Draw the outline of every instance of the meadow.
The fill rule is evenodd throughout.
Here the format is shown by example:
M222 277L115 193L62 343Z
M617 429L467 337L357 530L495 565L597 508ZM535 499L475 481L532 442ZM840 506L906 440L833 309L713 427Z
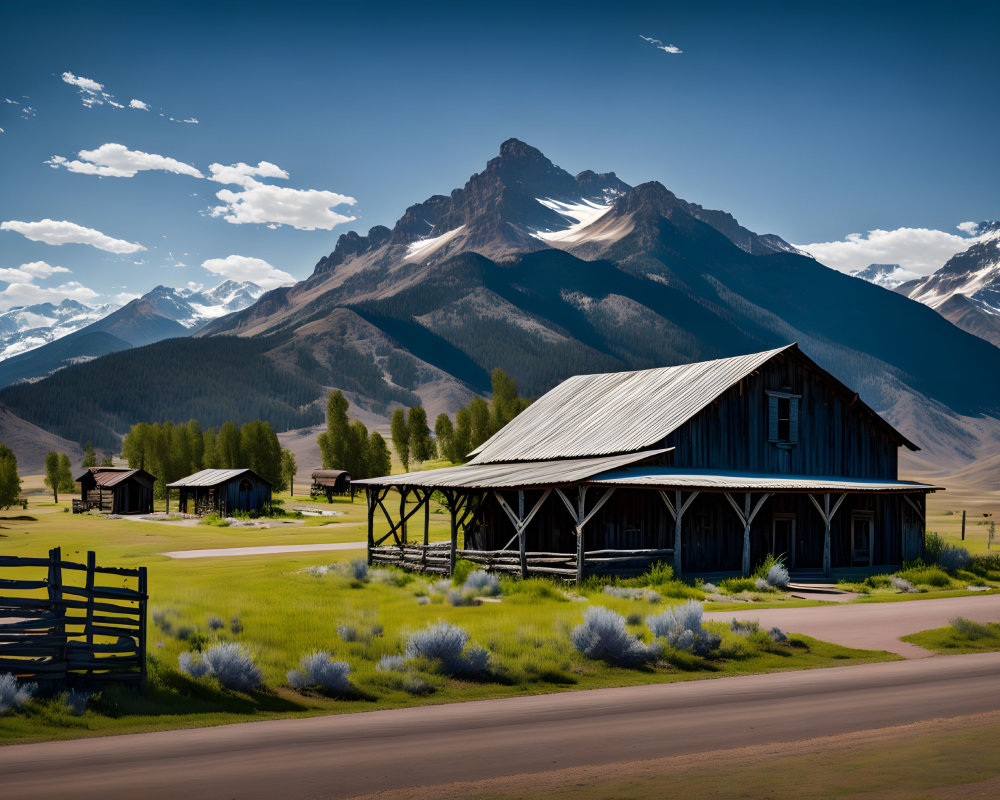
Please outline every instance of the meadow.
M854 650L793 635L786 641L775 641L764 632L733 633L727 625L705 624L721 641L714 653L703 657L663 644L644 662L627 667L574 650L570 637L589 607L604 607L620 615L630 636L649 646L655 640L644 619L705 592L671 579L669 570L650 579L648 590L625 590L612 597L599 582L577 588L540 580L501 580L501 596L479 599L450 582L384 570L364 572L364 550L184 559L160 555L168 551L266 545L361 542L366 538L364 498L314 503L302 497L283 497L285 508L340 512L338 516L307 516L299 520L269 520L267 529L68 514L69 498L57 504L35 493L27 510L15 509L0 516L0 554L42 555L55 545L74 560L95 549L99 564L149 568L149 681L143 694L110 687L93 696L84 714L74 717L59 697L37 698L0 716L0 737L5 741L58 738L222 724L257 719L349 712L431 703L870 662L896 658L890 653ZM195 678L178 668L181 653L197 654L221 643L237 643L250 653L263 675L263 686L250 691L228 691L213 676ZM431 657L405 657L413 635L441 622L456 626L488 654L488 667L467 674ZM288 673L300 666L300 659L318 651L349 665L348 683L333 690L315 686L293 690ZM447 515L431 512L432 537L447 537ZM384 656L392 667L377 669Z

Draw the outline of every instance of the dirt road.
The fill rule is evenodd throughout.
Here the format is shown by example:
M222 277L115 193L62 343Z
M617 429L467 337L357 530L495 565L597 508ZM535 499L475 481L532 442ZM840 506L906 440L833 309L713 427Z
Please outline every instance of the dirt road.
M306 719L262 722L203 729L4 747L0 751L4 796L26 800L41 798L97 798L142 796L144 800L214 798L336 798L406 787L418 787L591 765L611 764L703 752L708 764L713 751L860 731L926 720L1000 710L1000 693L995 691L1000 654L991 653L893 662L841 668L557 694Z
M763 628L777 626L787 632L801 633L845 646L867 649L884 649L913 659L932 655L928 650L898 640L900 636L947 625L951 619L960 616L983 623L1000 621L1000 594L964 597L800 608L781 608L726 612L712 612L704 614L705 620L729 622L733 617L743 620L758 620Z

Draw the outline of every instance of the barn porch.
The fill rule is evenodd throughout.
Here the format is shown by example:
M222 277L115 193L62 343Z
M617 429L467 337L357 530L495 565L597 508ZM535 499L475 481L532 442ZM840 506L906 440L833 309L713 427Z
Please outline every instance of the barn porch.
M688 576L707 573L746 574L768 554L782 555L793 573L832 576L838 569L875 569L896 566L922 555L926 494L938 487L904 481L832 478L675 469L656 464L664 449L625 456L498 465L467 466L367 480L369 562L449 575L459 557L482 565L488 569L527 577L541 575L579 581L592 574L638 575L660 560L671 563L676 574ZM430 496L441 491L450 515L450 542L428 542ZM375 540L374 519L379 512L389 524L389 532ZM413 541L408 534L423 510L423 536ZM398 504L387 499L394 491Z

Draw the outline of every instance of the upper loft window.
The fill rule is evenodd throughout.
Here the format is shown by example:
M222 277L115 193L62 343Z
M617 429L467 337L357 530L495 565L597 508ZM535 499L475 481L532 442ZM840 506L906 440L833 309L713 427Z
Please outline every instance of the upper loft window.
M792 394L788 392L768 391L768 441L781 445L789 446L798 443L799 407L801 396Z

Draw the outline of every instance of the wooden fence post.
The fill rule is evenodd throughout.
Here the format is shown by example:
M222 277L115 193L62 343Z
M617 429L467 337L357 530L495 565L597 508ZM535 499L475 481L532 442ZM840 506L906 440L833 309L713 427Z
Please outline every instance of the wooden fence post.
M94 596L96 561L96 553L88 550L87 557L86 586L87 593L86 628L87 660L91 661L95 660L93 627L94 623ZM88 667L87 672L88 679L92 678L93 670Z
M147 568L143 566L138 568L138 580L137 587L139 594L139 633L138 642L140 673L140 687L144 687L147 679L147 604L148 600L147 579Z
M66 609L63 603L61 556L61 548L57 547L49 550L49 561L47 587L49 601L53 604L53 613L55 620L53 624L53 631L56 644L56 662L67 663Z

